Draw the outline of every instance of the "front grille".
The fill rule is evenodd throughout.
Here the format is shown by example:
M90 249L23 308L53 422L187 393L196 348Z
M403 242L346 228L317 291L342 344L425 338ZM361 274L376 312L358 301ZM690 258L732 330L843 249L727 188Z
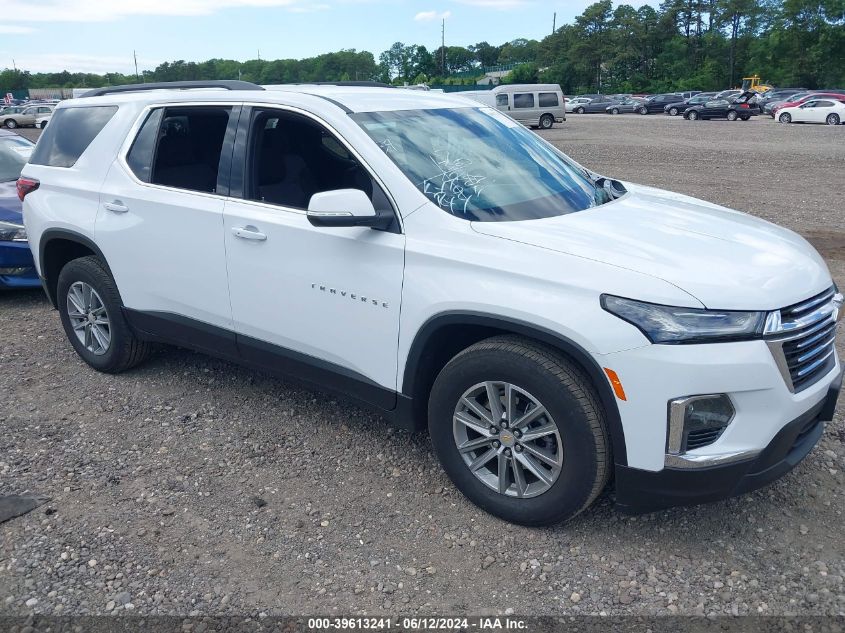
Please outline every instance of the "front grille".
M827 290L801 302L780 310L781 328L786 334L769 343L782 374L792 392L796 393L808 388L832 369L835 363L834 344L837 324L834 319L834 303L835 289L832 287Z

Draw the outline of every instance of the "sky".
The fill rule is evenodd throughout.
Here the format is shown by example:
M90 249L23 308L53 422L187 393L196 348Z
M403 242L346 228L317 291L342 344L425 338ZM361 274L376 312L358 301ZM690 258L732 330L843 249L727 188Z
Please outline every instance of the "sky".
M446 44L467 46L484 40L496 45L520 37L540 39L552 31L553 15L557 11L557 25L570 22L590 4L589 0L131 0L1 0L3 18L0 24L0 69L14 67L35 72L134 72L133 49L137 55L139 70L152 69L161 62L177 60L200 61L216 57L239 60L256 59L302 58L343 49L369 50L377 57L395 41L435 48L440 45L441 21L446 18ZM656 6L660 0L627 0L634 7L649 3Z

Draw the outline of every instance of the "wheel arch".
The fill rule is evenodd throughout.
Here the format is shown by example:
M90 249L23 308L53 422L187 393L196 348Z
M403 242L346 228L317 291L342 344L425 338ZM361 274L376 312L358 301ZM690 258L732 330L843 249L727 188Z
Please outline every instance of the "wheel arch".
M39 244L39 268L45 291L53 307L57 308L57 289L58 277L61 270L70 260L92 255L98 256L109 271L108 263L99 247L88 237L79 233L65 229L47 229L41 236Z
M409 349L403 373L402 394L412 402L411 414L414 428L425 428L427 423L428 395L436 377L449 360L462 350L479 341L496 335L511 334L523 336L545 344L561 352L574 362L587 376L595 387L604 410L616 463L627 466L627 457L623 427L616 399L602 369L585 349L565 336L527 322L500 316L466 311L455 311L438 314L428 319L418 331Z

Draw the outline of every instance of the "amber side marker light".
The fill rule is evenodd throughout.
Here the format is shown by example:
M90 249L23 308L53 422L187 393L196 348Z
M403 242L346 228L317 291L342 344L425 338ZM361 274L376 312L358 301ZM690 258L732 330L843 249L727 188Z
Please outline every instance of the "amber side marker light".
M620 400L625 401L627 400L624 389L620 380L616 372L614 370L604 367L604 371L609 379L615 394Z

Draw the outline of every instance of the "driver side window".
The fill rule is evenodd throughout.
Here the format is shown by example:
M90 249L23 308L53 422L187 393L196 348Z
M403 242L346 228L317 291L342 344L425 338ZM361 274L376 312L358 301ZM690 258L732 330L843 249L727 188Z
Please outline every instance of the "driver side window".
M373 202L377 210L391 209L387 197L363 166L334 135L312 119L297 114L275 110L257 110L253 112L249 148L249 175L245 198L290 208L306 210L312 196L317 193L342 189L357 189L363 191Z

